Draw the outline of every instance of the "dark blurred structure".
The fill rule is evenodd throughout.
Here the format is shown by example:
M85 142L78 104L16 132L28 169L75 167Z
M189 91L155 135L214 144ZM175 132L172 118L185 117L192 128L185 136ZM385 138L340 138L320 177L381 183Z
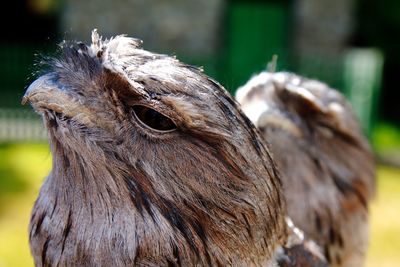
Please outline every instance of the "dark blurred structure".
M8 1L0 17L0 21L2 26L2 32L0 36L0 86L1 90L0 107L18 107L24 88L28 84L28 80L33 70L32 66L37 52L44 51L49 44L54 45L54 42L59 40L58 35L59 29L58 22L60 7L58 1L46 0L19 0L17 1Z
M278 55L277 70L287 70L324 81L341 90L350 98L366 130L370 131L378 113L382 119L400 124L400 113L395 102L400 93L396 88L400 78L397 74L400 62L400 39L396 38L400 30L400 2L396 0L371 1L337 0L212 0L203 1L191 0L120 0L110 1L88 0L21 0L11 1L1 17L3 31L0 40L0 84L2 92L0 108L20 108L20 99L33 71L34 54L46 51L54 51L57 43L65 39L74 39L88 42L92 28L97 28L105 38L122 32L143 39L145 48L163 53L175 54L183 61L204 67L206 73L212 76L232 92L247 81L253 74L263 70L274 55ZM382 73L383 58L385 63Z
M351 44L358 46L372 46L377 47L383 51L385 55L385 61L383 73L381 101L380 102L380 114L382 118L400 124L400 109L397 102L400 97L400 90L398 89L400 82L400 74L399 76L400 67L400 1L396 0L384 0L380 1L368 0L359 0L357 12L357 27L354 32Z

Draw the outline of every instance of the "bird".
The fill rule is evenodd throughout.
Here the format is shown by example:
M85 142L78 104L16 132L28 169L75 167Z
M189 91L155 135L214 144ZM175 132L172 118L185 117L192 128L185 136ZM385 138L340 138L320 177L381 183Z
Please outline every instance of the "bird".
M28 86L21 104L29 103L42 118L47 131L52 155L52 169L44 181L32 211L29 232L30 248L36 266L275 266L280 262L286 266L295 266L299 254L313 266L326 266L323 258L304 240L293 241L297 228L288 224L279 174L264 142L256 128L243 113L234 99L221 85L204 74L201 69L185 64L173 57L143 50L140 40L122 35L104 39L94 29L90 46L80 42L63 42L54 56L42 58L39 63L41 70L37 78Z
M334 267L363 266L369 241L368 224L368 206L375 193L375 162L369 143L363 133L350 104L340 92L319 81L288 72L278 72L264 71L252 77L245 85L238 88L235 97L240 104L243 111L256 126L265 140L280 173L288 215L296 226L303 230L305 236L315 241L321 248L329 264Z

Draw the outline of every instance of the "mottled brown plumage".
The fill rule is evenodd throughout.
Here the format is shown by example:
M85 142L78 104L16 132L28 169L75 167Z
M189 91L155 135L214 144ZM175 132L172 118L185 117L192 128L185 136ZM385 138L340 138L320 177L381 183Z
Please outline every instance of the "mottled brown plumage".
M364 137L349 105L342 95L321 82L304 78L291 73L273 73L263 72L253 78L237 91L236 97L245 113L261 131L264 138L268 143L274 159L281 174L288 214L296 225L304 231L307 237L313 239L324 249L325 255L332 266L363 266L368 242L368 205L375 191L374 160L366 138Z
M36 266L273 266L275 249L286 242L286 226L284 222L284 204L281 198L281 185L273 163L257 131L222 87L196 69L168 56L151 53L140 48L138 40L122 36L103 41L94 31L92 45L76 44L63 44L59 56L45 61L48 70L27 89L23 102L29 102L43 118L48 132L53 158L53 166L41 189L33 210L30 228L30 245Z

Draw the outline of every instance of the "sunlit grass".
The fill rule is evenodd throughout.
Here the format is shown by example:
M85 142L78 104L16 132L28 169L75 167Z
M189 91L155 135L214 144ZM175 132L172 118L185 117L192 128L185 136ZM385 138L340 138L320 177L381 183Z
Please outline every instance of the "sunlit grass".
M48 150L48 146L43 144L15 144L11 145L0 145L0 267L28 267L33 266L28 244L28 228L30 213L32 206L44 177L48 174L51 164L51 156ZM378 183L379 191L371 209L372 216L371 221L372 226L371 233L371 244L368 258L367 267L391 267L399 266L400 258L400 170L381 166L378 170Z
M380 167L378 170L378 193L375 200L372 205L371 210L372 215L371 220L371 237L370 250L368 256L368 267L379 266L379 267L400 266L400 182L400 170L386 167Z
M30 212L37 195L40 185L50 169L51 163L51 156L47 145L43 144L15 144L11 145L0 145L0 170L7 170L7 172L0 172L0 186L13 189L8 192L4 190L0 190L1 194L0 199L0 267L16 267L33 266L33 262L30 254L28 243L28 228ZM18 181L16 186L11 186L12 180Z

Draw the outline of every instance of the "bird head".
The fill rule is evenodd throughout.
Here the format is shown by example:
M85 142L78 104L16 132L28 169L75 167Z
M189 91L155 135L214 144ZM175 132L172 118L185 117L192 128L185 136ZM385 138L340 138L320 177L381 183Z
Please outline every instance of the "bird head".
M101 263L100 254L127 262L135 258L139 252L142 258L163 266L178 251L181 262L214 264L216 259L225 264L236 262L249 263L262 262L269 258L281 238L285 235L280 183L273 163L258 133L223 87L205 75L198 69L185 64L172 57L153 53L142 49L138 40L121 35L105 41L93 30L91 46L78 43L61 45L59 56L45 60L46 72L29 86L23 99L24 103L29 103L42 116L48 132L53 158L53 168L43 186L33 214L31 226L31 247L43 255L43 235L55 237L54 245L45 248L55 250L62 239L85 251L97 246L99 251L93 259ZM53 226L56 216L61 225L68 225L68 235L75 238L65 237L65 227ZM119 244L123 249L117 254L111 244ZM54 252L62 263L63 256ZM116 236L117 241L109 241ZM37 262L44 261L40 256Z

